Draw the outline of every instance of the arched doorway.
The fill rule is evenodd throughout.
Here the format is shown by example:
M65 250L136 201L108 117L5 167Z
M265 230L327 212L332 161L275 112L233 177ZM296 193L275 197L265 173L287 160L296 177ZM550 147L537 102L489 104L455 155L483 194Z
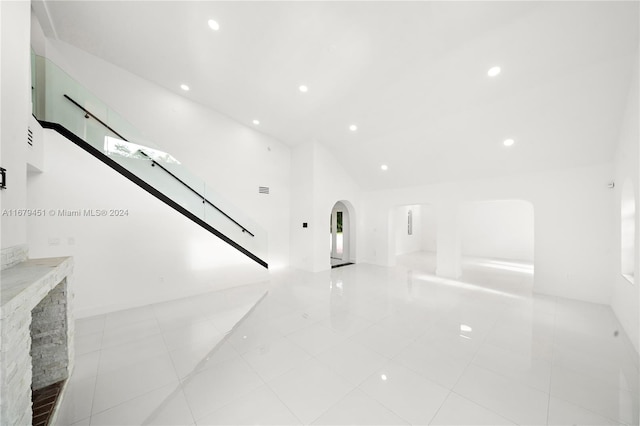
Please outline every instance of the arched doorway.
M335 203L330 214L330 238L329 245L331 268L348 265L355 262L355 216L353 206L347 201L343 200Z

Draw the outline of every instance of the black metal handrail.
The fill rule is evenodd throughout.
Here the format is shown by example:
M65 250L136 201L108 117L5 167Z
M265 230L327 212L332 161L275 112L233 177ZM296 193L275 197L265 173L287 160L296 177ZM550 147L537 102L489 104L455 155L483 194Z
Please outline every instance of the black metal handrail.
M240 228L241 228L242 232L248 234L253 238L255 235L231 217L218 207L212 203L204 196L194 189L189 185L179 178L169 170L156 161L147 154L141 150L136 151L140 153L151 161L152 167L157 166L170 175L188 189L202 199L203 204L207 204L213 208ZM66 94L63 96L80 109L85 112L85 118L93 118L103 126L122 140L128 143L128 140L88 110L82 106Z
M76 106L85 112L85 118L93 117L91 118L93 118L110 131L121 139L125 141L128 141L122 135L117 132L112 128L88 110L82 106L70 97L67 94L62 95Z

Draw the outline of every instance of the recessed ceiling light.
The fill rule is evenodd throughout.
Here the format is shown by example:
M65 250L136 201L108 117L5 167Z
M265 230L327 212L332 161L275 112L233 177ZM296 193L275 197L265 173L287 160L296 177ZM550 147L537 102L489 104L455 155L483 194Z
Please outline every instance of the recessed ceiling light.
M358 128L357 125L353 124L349 126L349 130L353 132L357 131Z
M489 77L494 77L500 74L501 70L501 68L497 66L493 66L495 67L490 68L487 73Z
M260 123L260 121L258 120L254 120L252 121L254 125L259 125Z
M300 85L299 87L299 91L305 93L308 91L308 87L305 85Z
M221 28L220 27L217 21L213 20L214 19L209 19L208 21L208 25L213 31L217 31Z
M379 377L381 377L381 380L386 381L387 379L387 378L386 374L383 374Z
M507 147L514 145L515 141L512 139L507 139L503 141L503 145Z
M381 170L386 171L388 170L388 166L385 164L384 164L380 166Z
M190 90L189 86L185 84L181 84L180 87L181 89L185 91L189 91Z

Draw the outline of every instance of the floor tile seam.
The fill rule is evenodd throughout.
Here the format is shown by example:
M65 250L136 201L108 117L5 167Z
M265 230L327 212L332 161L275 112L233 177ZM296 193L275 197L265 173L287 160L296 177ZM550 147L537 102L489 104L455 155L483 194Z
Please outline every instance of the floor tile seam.
M187 407L191 416L191 420L195 425L195 418L192 411L182 387L182 383L178 380L176 388L157 406L151 414L147 416L146 420L141 423L141 425L147 425L152 424L153 421L157 416L162 408L168 404L176 395L180 394L184 398Z
M137 360L135 362L131 362L120 365L114 368L110 368L104 371L100 372L100 368L96 377L102 377L118 373L119 372L124 369L129 368L134 365L143 363L147 361L155 358L159 358L164 355L168 355L170 361L171 359L170 354L165 352L160 354L156 353L150 356L145 357ZM173 368L173 363L172 366Z
M443 401L440 405L427 424L430 425L431 425L434 420L435 419L442 408L447 401L449 397L453 392L450 388L449 391Z
M392 413L405 422L409 425L413 425L415 424L408 420L393 409L381 401L376 397L368 392L360 386L359 386L355 388L355 389L359 390L369 397L376 401L377 402Z
M158 359L162 357L167 356L171 360L170 352L165 350L165 351L161 353L154 353L149 356L145 356L144 358L138 359L133 362L129 362L119 366L115 368L110 368L109 370L101 372L102 362L102 356L104 355L101 350L98 366L98 372L95 377L98 378L114 374L124 369L129 368L135 365L141 364L153 359Z
M247 395L253 391L257 390L262 386L266 386L283 404L291 413L295 418L299 421L298 417L292 412L288 405L287 405L281 400L277 394L271 387L268 382L263 379L261 375L257 372L250 363L243 358L242 354L238 355L247 366L258 378L261 382L263 383L259 385L246 390L237 395L226 403L215 409L204 414L197 419L194 414L188 399L185 397L187 404L191 410L194 421L197 424L203 419L208 416L213 414L224 408L229 406L239 401ZM185 382L181 382L181 386L184 386Z
M378 353L357 342L352 342L359 345L365 349L369 350L378 355L384 358L384 363L379 367L375 371L368 375L358 383L354 385L354 389L358 388L361 385L370 378L377 374L378 371L392 359L384 355ZM323 351L316 355L311 355L315 360L333 372L341 378L347 382L353 385L354 381L351 380L333 368L325 362L318 358L317 356L326 351Z
M452 389L451 392L459 397L460 397L477 405L499 417L500 417L514 424L515 425L519 425L518 421L514 420L509 417L499 413L494 409L486 406L478 401L475 400L456 391Z
M103 333L104 331L104 329L100 330L94 331L87 333L83 333L81 334L75 333L75 338L85 338L88 336L95 335L99 333Z
M96 349L80 353L76 352L78 356L99 351L102 349L102 343L103 331L99 331L92 333L82 336L75 336L74 339L74 349L76 348L78 339L82 340L87 338L87 336L97 335L100 334L99 342Z
M157 319L154 314L150 318L136 319L132 321L128 321L125 323L113 326L108 325L106 319L104 327L105 331L110 330L117 330L121 328L140 323L142 322L154 320L157 325ZM117 310L116 312L113 313L117 313Z
M356 321L361 321L365 323L366 323L365 328L362 328L364 329L353 332L348 332L348 334L346 334L339 332L334 331L331 327L326 326L324 326L329 328L337 334L344 335L350 338L364 330L370 326L373 325L373 322L357 314L351 313L350 313L346 315L353 318ZM329 317L330 318L326 318L321 322L325 322L331 318Z
M508 376L499 372L496 372L488 368L476 364L472 364L476 367L491 373L497 375L513 384L521 386L533 391L548 395L550 396L550 393L531 386L521 381Z
M233 333L238 327L255 309L266 297L268 293L268 290L254 305L232 328L228 333L224 334L223 338L201 359L193 370L181 378L177 371L172 357L170 356L171 361L181 386L184 390L184 386L189 384L189 382L201 372L206 370L209 368L199 368L212 354L216 352L225 344L230 344L229 340ZM185 393L185 398L192 414L195 423L214 412L218 410L217 409L207 413L198 419L196 419L193 410ZM243 354L236 350L238 353L238 358L242 360L257 376L265 385L266 383L262 378L242 356ZM242 395L244 395L254 389L251 389Z
M154 353L152 356L137 360L132 363L126 364L120 367L97 375L97 378L103 378L106 376L110 376L116 373L118 373L125 369L135 367L133 366L146 365L151 360L169 360L173 368L173 365L170 353L166 351L162 353ZM178 380L179 379L177 373L174 368L173 372Z
M280 330L281 329L276 327L277 332L281 334L283 336L281 337L286 337L298 332L299 332L309 327L320 323L323 320L317 320L313 321L308 324L306 324L299 328L297 328L292 331L287 332L286 334L281 332Z
M457 386L471 364L471 361L459 377L455 384L451 389L451 391L464 398L486 409L515 424L519 424L518 421L497 412L493 409L486 406L474 400L469 397L462 394L458 391L456 391ZM501 374L497 373L478 365L474 364L474 366L498 375L505 379L518 384L526 387L530 389L539 392L544 393L546 392L525 385ZM547 412L549 405L547 402Z
M551 356L549 359L537 355L529 354L515 350L511 348L507 348L499 346L487 341L482 343L479 349L486 345L490 346L496 349L507 352L510 357L516 358L520 358L525 357L542 362L548 362L550 365L552 362ZM474 357L474 361L479 354L479 350L478 353Z
M183 392L184 396L193 418L196 424L205 417L210 415L223 408L237 401L238 399L243 397L252 391L256 389L261 385L256 386L258 387L251 388L246 391L241 393L241 395L237 396L230 401L221 406L210 411L206 411L206 413L197 418L194 413L192 405L187 395L184 391L184 388L189 385L189 382L183 379L179 379ZM200 370L199 372L207 370Z
M90 416L77 420L73 421L73 423L70 423L69 426L72 426L78 424L83 421L88 420L88 423L86 424L90 425L91 423L91 416Z
M221 363L233 360L231 359L227 360L216 363L208 367L201 367L207 360L225 344L230 344L228 341L230 337L231 333L229 333L224 335L222 339L216 343L212 349L201 359L191 371L182 377L178 373L179 380L183 386L188 382L189 382L198 374L203 371L206 371L215 366ZM175 369L177 370L170 351L169 356ZM231 345L232 348L238 355L240 358L242 354L239 352Z
M251 363L244 355L249 352L243 354L239 354L241 358L245 361L258 376L267 384L274 381L290 372L298 366L291 367L271 378L267 379L262 377L262 375ZM315 357L314 356L300 348L304 352L306 356L303 361L307 361Z
M100 330L93 331L90 333L86 333L84 334L88 334L100 332L104 330L104 328L106 321L106 316L109 314L100 314L79 318L73 320L77 323L79 321L81 322L94 320L95 319L102 318L102 324L100 328Z
M624 424L626 425L628 423L621 421L623 420L615 420L611 419L608 415L595 411L590 408L584 406L575 402L570 401L564 398L557 396L551 396L554 398L561 401L571 405L574 405L590 413L608 420L613 424ZM548 420L547 423L548 425Z
M167 347L166 342L163 337L164 344L167 349L167 352L168 355L177 377L181 384L182 384L182 379L180 373L179 373L177 364L172 355L172 351L179 350L180 348L170 351Z
M317 354L313 354L300 347L304 351L309 357L309 359L312 359L335 374L347 383L353 386L352 390L358 388L359 385L375 374L375 372L372 373L363 380L358 384L354 385L353 381L352 381L339 372L334 369L329 365L317 357L321 354L340 344L345 343L342 341L337 343L326 348L322 351ZM293 369L289 369L288 371L279 375L278 377L282 377ZM270 387L270 383L274 381L277 378L272 378L267 383ZM387 356L382 356L386 359L385 363L390 360ZM300 346L291 341L296 347ZM359 344L358 341L354 343Z
M176 322L163 323L158 326L161 333L168 333L175 332L183 328L185 328L201 322L208 322L210 323L219 330L215 325L211 316L207 317L198 317L197 319L191 318L187 320Z
M502 348L491 343L486 342L482 345L488 345L506 352L509 352L508 356L511 357L516 358L516 363L519 363L520 359L518 358L521 356L526 357L526 354L511 350L506 348ZM492 367L488 367L484 365L477 362L476 361L480 355L480 350L471 359L471 363L479 367L499 373ZM551 366L551 362L547 359L536 356L531 356L530 358L532 361L545 362ZM549 374L549 380L551 380L551 374ZM492 359L495 357L491 357Z
M448 389L452 392L468 369L476 355L475 355L469 359L466 363L465 367L462 370L451 387Z
M155 387L133 397L126 400L113 405L94 413L93 410L91 416L92 418L96 416L104 413L115 408L119 407L124 404L145 396L162 388L171 384L171 382L169 382ZM175 379L174 380L178 386L180 385L179 380Z
M94 384L91 399L91 406L89 411L90 417L90 421L91 423L91 418L93 415L93 411L94 407L98 381L98 371L99 371L102 358L102 339L104 336L104 326L103 329L103 334L101 340L99 352L98 357L98 365L96 370L96 374L94 380ZM105 317L105 322L106 320L106 315Z
M208 323L221 333L224 333L218 329L213 322L210 317L206 317L195 321L183 324L177 327L164 330L163 327L159 325L160 330L163 335L176 332L182 329L203 323Z
M180 384L180 379L176 376L170 381L165 382L152 388L153 389L146 390L142 393L134 396L125 400L94 413L92 405L92 412L91 416L93 417L104 412L119 406L125 403L130 402L135 399L146 395L161 388L169 385L173 382ZM95 401L95 394L94 399ZM96 383L97 385L97 380Z
M158 331L153 333L147 334L143 336L135 336L135 338L129 339L125 341L115 344L107 346L102 346L101 349L102 350L112 349L117 348L121 346L133 343L145 338L156 336L162 334L160 329L158 327Z
M195 416L184 391L182 384L183 383L179 380L180 391L183 397L186 404L187 409L188 409L192 419L194 425L198 424L197 423Z
M343 342L352 337L337 332L330 327L320 323L324 320L320 320L318 324L325 329L329 331L340 339L339 343ZM330 346L336 346L334 345L336 344L332 345Z
M381 352L380 351L370 347L367 345L359 341L354 339L355 343L357 343L364 347L364 348L373 352L378 355L383 357L389 361L391 361L395 356L399 355L402 351L401 351L393 356L390 356Z
M268 381L263 378L259 373L249 362L245 360L246 363L253 372L259 377L263 384L283 405L300 424L304 424L292 410L280 397L270 384L270 382L274 381L276 378L271 379ZM281 374L276 377L281 377L293 370L293 368ZM238 398L235 398L234 401L228 404L224 405L227 406L234 402L237 402ZM258 389L260 387L253 388L251 391ZM246 396L249 392L248 392L242 396ZM222 408L221 407L213 412L217 411Z
M576 401L571 401L558 395L557 393L550 393L550 397L556 398L577 406L585 410L595 414L601 417L609 419L610 417L609 415L602 412L593 410L592 406ZM618 423L627 424L623 420L619 418L613 422Z
M247 319L255 310L267 297L269 293L267 290L239 320L233 325L231 329L225 332L219 333L224 336L218 343L214 348L214 349L227 341L239 354L241 354L229 340L229 339Z
M176 351L187 349L194 349L199 348L215 340L219 341L223 339L226 333L219 332L216 328L217 335L213 336L199 338L194 342L190 342L186 344L181 344L174 347L167 344L165 339L165 345L169 354L170 354Z
M558 368L570 371L570 372L578 375L585 376L592 381L596 382L600 385L609 388L616 389L620 391L624 391L636 396L636 397L640 397L640 387L639 385L638 390L634 390L616 385L591 373L590 374L590 369L580 370L575 369L570 365L564 365L560 366L555 366ZM551 368L553 368L554 362L551 362Z
M137 343L138 343L142 340L149 338L160 336L160 337L163 342L163 346L164 344L164 340L161 334L159 332L158 334L154 334L141 337L116 345L112 346L108 346L101 349L99 350L102 352L112 351L117 352L121 351L122 347L124 346L131 345Z
M339 404L346 398L354 392L359 391L380 404L384 408L397 417L409 425L411 425L411 423L407 421L392 410L390 408L383 404L375 398L368 394L362 390L357 386L353 388L329 407L312 420L308 425L312 425L319 419Z
M165 301L154 302L144 306L148 306L152 311L157 321L159 321L158 314L157 310L162 309L162 305L167 305L180 302L181 303L188 303L189 299L212 293L224 292L232 288L237 288L235 287L229 287L231 288L210 291L188 296L185 296ZM246 285L252 285L250 284L245 284L238 287L242 287Z

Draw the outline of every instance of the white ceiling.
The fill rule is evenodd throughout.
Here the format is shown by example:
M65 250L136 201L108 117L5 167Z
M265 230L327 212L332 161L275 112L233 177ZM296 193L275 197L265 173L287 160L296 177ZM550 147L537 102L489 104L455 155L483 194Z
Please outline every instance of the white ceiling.
M432 182L504 175L601 163L612 158L638 53L639 2L324 2L48 1L50 17L59 38L149 80L221 112L251 127L253 118L260 120L259 130L292 146L319 140L331 150L364 189L408 186ZM497 78L489 78L486 71L496 64L503 70ZM206 24L211 17L222 27L215 33ZM516 140L514 147L504 148L502 142L507 136ZM192 87L187 94L179 89L181 82ZM310 92L301 94L298 85L307 84ZM347 129L353 122L360 128L354 133ZM382 163L390 165L387 173L379 170Z

